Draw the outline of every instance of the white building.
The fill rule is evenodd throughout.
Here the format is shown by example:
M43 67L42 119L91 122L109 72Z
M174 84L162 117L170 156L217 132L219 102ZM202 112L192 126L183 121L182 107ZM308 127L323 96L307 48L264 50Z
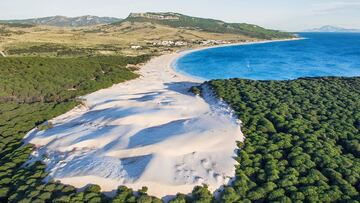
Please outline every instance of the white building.
M138 45L133 45L132 44L131 49L141 49L142 47Z

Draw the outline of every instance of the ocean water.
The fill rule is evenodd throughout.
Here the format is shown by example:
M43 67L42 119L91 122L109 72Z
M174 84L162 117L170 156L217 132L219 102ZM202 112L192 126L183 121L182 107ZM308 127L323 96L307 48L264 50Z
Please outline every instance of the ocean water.
M302 40L277 42L258 44L222 47L207 49L190 53L178 59L174 64L177 70L189 75L204 79L217 79L238 78L262 80L282 80L295 79L301 77L334 76L360 76L360 33L300 33L299 35L306 39Z

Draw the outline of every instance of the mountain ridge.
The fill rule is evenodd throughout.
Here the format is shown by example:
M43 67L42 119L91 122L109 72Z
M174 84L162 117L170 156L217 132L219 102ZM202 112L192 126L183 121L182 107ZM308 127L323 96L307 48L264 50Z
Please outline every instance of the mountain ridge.
M75 17L70 17L58 15L55 16L53 16L38 18L21 19L17 20L0 20L1 23L20 24L41 25L45 25L61 27L77 27L88 26L104 24L108 24L120 21L123 19L111 17L102 17L90 15L87 15Z
M350 29L336 26L326 25L318 28L309 29L302 31L305 32L360 32L360 29Z
M58 15L49 17L14 20L0 20L0 23L23 25L44 25L60 27L75 27L92 26L105 24L114 25L119 25L128 22L132 23L136 22L141 23L149 23L162 25L175 28L183 28L185 29L201 31L213 33L242 35L247 37L270 40L273 39L282 39L295 38L296 36L290 33L264 28L257 25L245 23L230 23L220 20L208 18L195 17L173 12L144 12L142 13L130 13L127 18L123 19L110 17L102 17L87 15L75 17L69 17Z
M147 12L143 13L131 13L127 18L122 21L113 24L120 24L124 22L145 22L164 25L172 27L194 29L208 32L219 33L241 34L247 36L256 38L267 39L294 38L292 37L296 37L292 34L275 30L267 29L256 25L244 23L228 23L224 21L214 19L189 16L178 13L170 12Z

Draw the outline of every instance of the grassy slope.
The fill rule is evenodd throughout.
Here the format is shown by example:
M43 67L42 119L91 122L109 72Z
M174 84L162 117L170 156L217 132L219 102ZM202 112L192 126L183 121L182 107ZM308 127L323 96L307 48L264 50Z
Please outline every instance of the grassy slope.
M180 19L176 20L163 20L153 19L142 17L131 17L131 16L123 21L136 22L149 22L157 24L167 25L168 26L177 28L182 27L194 29L197 29L208 32L221 33L238 34L254 38L263 39L275 39L288 38L295 37L291 34L274 30L265 29L259 26L250 24L242 23L227 23L222 21L210 19L200 18L183 15L179 14L175 14ZM172 15L168 13L163 15Z
M125 22L118 25L95 26L80 28L63 28L43 26L27 27L10 27L6 25L0 25L0 50L5 51L7 55L20 56L55 56L66 57L96 55L122 55L155 54L167 50L173 50L176 48L162 47L153 47L151 42L162 40L177 40L188 41L190 46L197 46L191 42L201 41L210 39L219 40L226 40L232 42L238 42L248 40L255 40L257 39L241 35L228 33L228 34L213 33L190 29L176 28L158 24ZM140 50L130 49L131 45L140 45L144 48Z
M182 41L188 42L188 46L183 48L198 46L199 42L207 40L223 40L231 42L254 41L264 39L276 39L293 37L291 34L265 29L255 25L246 24L228 23L210 19L196 18L179 14L181 20L153 20L145 18L129 18L124 21L110 25L89 26L78 28L64 27L38 26L22 24L4 24L0 23L0 51L4 51L7 55L16 56L56 56L64 57L83 56L106 55L122 55L153 54L160 53L164 51L173 51L180 48L158 47L152 46L153 42L165 40ZM131 49L131 45L138 45L142 46L142 50L135 50Z
M360 78L314 78L289 81L256 81L236 79L210 81L218 96L228 102L243 122L242 130L246 137L245 143L239 143L240 151L237 158L239 164L236 171L236 181L229 187L225 191L222 198L228 202L237 201L254 201L267 202L271 201L288 202L353 202L360 200L359 192L360 188L360 101Z

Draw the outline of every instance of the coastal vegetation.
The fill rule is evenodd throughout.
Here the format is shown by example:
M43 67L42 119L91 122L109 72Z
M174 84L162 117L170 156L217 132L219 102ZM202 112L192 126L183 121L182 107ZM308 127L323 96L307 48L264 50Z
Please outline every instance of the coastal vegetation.
M239 34L254 38L265 39L275 39L290 38L294 37L292 34L263 28L259 26L250 24L242 23L228 23L218 20L202 18L195 17L183 15L178 13L133 13L127 18L123 21L138 22L150 22L155 24L159 24L166 25L171 27L180 28L185 28L196 29L208 32L221 33Z
M245 143L239 143L235 181L230 185L225 187L217 200L206 185L195 187L190 196L179 194L169 202L199 202L208 203L216 201L224 202L359 202L360 170L360 152L359 139L360 119L359 104L360 93L359 89L360 78L326 77L328 78L305 78L289 81L258 81L237 79L215 80L206 83L213 88L217 95L231 106L243 123L242 130L246 137ZM109 198L100 192L101 188L96 185L90 185L80 192L73 186L65 185L55 181L42 182L47 177L46 166L40 162L26 164L35 146L23 145L22 138L30 130L37 126L41 129L52 128L52 123L46 121L69 110L79 103L77 96L92 92L115 83L135 78L136 74L126 68L127 64L139 64L148 60L150 56L128 57L115 57L64 58L14 57L0 59L0 86L2 90L0 110L0 201L17 202L162 202L158 198L147 195L147 187L137 191L121 186L117 189L115 197ZM192 91L200 94L202 87L193 87ZM68 83L62 83L65 77Z
M9 57L0 57L0 202L155 202L162 202L159 198L148 195L146 186L136 192L122 185L118 188L114 197L110 198L101 193L101 188L97 185L89 185L79 191L74 187L51 180L44 182L48 175L42 162L28 163L29 158L37 146L23 144L22 140L25 134L36 127L40 130L52 129L53 125L49 120L68 111L80 104L87 105L78 97L139 76L132 71L139 65L149 60L151 54L160 54L179 49L179 47L169 47L155 46L153 42L181 41L192 47L199 45L202 41L217 40L229 42L252 41L262 39L271 39L292 38L291 34L265 29L254 25L230 23L209 19L198 18L172 13L147 13L150 15L131 15L126 20L116 24L82 28L53 28L21 24L0 24L0 51L4 50ZM360 147L359 143L360 117L360 78L326 77L328 78L305 78L289 81L259 81L236 79L210 81L206 84L211 86L219 97L228 103L242 122L242 130L246 137L244 143L239 143L235 180L221 191L218 200L205 185L195 187L190 195L178 194L170 202L174 203L247 202L355 202L360 201ZM201 86L191 88L191 92L201 96ZM132 45L141 49L132 50Z
M128 57L120 56L106 56L102 57L76 58L53 58L31 57L5 57L0 59L0 101L5 102L29 103L40 102L57 102L68 101L79 95L83 95L105 87L137 77L138 76L125 67L129 64L136 64L149 60L149 56Z
M246 138L244 143L238 143L239 150L237 159L236 179L231 185L225 188L221 198L222 202L355 202L360 201L359 191L360 187L360 138L359 134L360 126L360 78L356 77L352 78L329 77L327 78L306 78L290 81L258 81L237 79L221 80L214 80L209 83L219 97L225 101L232 107L243 124L242 130Z
M46 121L66 112L79 104L77 97L126 80L138 77L131 69L126 68L127 64L138 64L148 61L151 56L125 57L125 56L110 57L68 58L12 57L0 58L0 132L0 202L56 202L100 202L108 199L101 193L98 186L88 187L85 191L77 193L76 188L53 181L44 184L43 179L48 175L45 171L46 166L38 161L30 165L26 163L35 146L23 144L22 139L28 131L38 126L39 129L47 129L52 127L52 123ZM132 195L132 192L120 190L117 198ZM137 200L134 195L133 200Z
M40 162L36 162L30 165L26 164L36 146L24 145L22 139L27 132L36 127L40 130L52 129L52 124L49 120L70 110L80 103L78 97L126 80L138 77L132 70L137 64L145 62L150 58L148 54L158 54L182 48L178 47L158 46L153 44L165 41L181 41L183 45L191 46L197 46L204 41L217 41L238 42L258 39L238 34L221 34L187 28L176 28L160 24L156 24L124 22L116 25L103 25L91 27L72 28L64 27L53 27L24 24L17 22L0 23L0 51L5 53L7 57L0 57L0 202L117 202L159 202L157 198L146 195L146 189L139 191L134 191L125 187L119 187L117 194L112 200L101 194L99 186L92 186L81 192L77 192L76 188L50 180L47 184L43 180L47 177L46 166ZM194 188L196 194L192 201L208 200L212 197L206 186ZM182 202L189 201L189 197L180 194L173 200ZM132 50L132 45L141 46L141 49Z

